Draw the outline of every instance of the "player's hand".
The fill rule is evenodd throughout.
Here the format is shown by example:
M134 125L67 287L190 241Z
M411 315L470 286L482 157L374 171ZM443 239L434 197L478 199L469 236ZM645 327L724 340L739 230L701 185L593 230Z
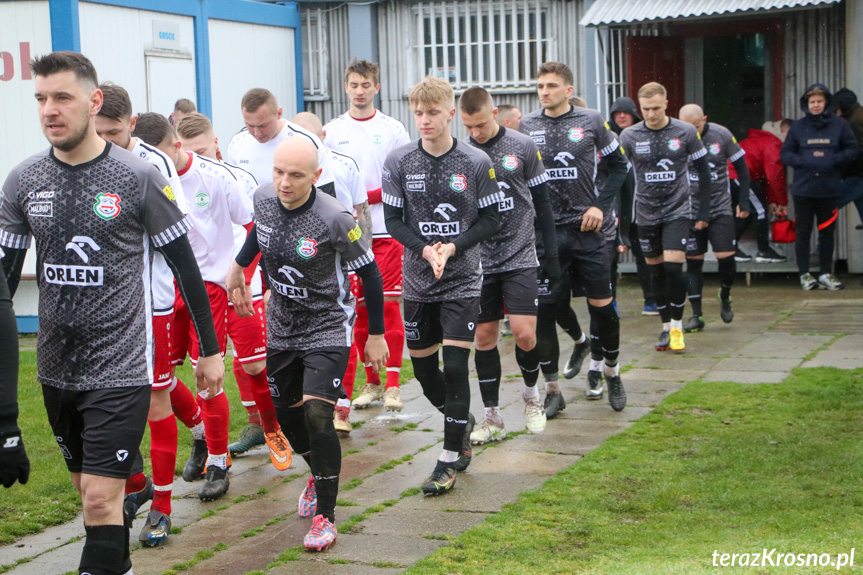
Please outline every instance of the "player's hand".
M741 211L740 207L738 205L736 208L736 217L741 219L745 219L749 217L750 213L749 211Z
M199 357L195 371L196 388L197 392L207 391L207 398L214 398L222 389L224 374L224 361L220 353L212 356L203 357Z
M780 205L773 203L769 204L770 209L773 214L778 217L787 217L788 211L787 206Z
M443 273L444 268L449 258L455 255L456 251L456 248L454 244L450 243L443 244L439 242L438 247L438 254L441 264L441 269L440 276L436 276L436 279L440 279Z
M0 482L5 488L9 488L17 481L23 485L27 483L30 472L30 463L24 445L20 430L16 427L13 431L0 432Z
M619 244L617 247L617 252L620 254L624 254L628 252L630 248L627 245L623 244Z
M383 334L374 335L370 333L365 348L365 355L366 361L364 365L372 367L375 374L385 369L389 354L387 343Z
M694 228L697 230L702 230L707 228L708 226L708 222L706 221L696 221Z
M585 212L582 219L581 231L585 232L594 231L600 231L603 221L603 213L598 207L590 207Z
M252 295L250 286L245 283L245 277L242 268L236 262L232 262L229 272L226 278L226 288L229 300L233 303L237 315L241 317L250 317L255 314L252 304Z
M271 295L271 290L267 289L264 293L262 298L263 304L263 312L265 319Z
M432 246L424 246L422 254L423 258L430 263L431 266L436 279L441 277L443 270L443 266L440 260L438 249L441 244L439 241L438 243Z

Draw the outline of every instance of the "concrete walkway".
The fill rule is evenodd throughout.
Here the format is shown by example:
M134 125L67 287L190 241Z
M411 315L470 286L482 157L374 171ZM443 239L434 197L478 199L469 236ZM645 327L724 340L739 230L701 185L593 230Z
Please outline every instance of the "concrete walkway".
M299 456L287 472L275 472L262 448L234 461L229 495L219 502L201 503L196 496L198 485L176 479L173 524L183 530L158 549L138 548L132 553L136 575L163 573L170 569L191 574L295 573L382 574L399 572L518 498L521 492L539 487L548 477L573 464L612 435L626 429L668 395L697 379L755 384L780 382L796 367L834 366L844 368L863 367L859 352L863 343L863 292L857 279L843 292L801 292L795 281L774 278L752 287L738 287L734 292L735 321L728 326L720 322L712 277L705 289L706 331L686 336L686 354L656 353L652 346L660 330L658 318L641 316L640 294L631 280L620 289L623 377L628 395L627 409L617 414L606 401L588 402L582 398L585 371L572 382L562 382L568 408L539 435L513 433L505 442L476 449L469 471L459 475L454 490L442 497L426 498L417 489L435 464L442 442L442 420L422 396L416 381L403 386L404 412L394 415L383 412L380 406L352 413L352 421L363 424L342 440L343 461L337 518L340 533L336 545L327 553L309 554L299 548L311 522L296 516L296 503L309 471ZM82 546L83 526L80 519L0 548L0 565L30 560L7 572L16 575L55 575L75 570ZM504 379L501 391L501 406L508 431L519 432L524 428L522 385L514 358L512 338L501 340ZM474 379L471 410L481 421L482 405ZM568 337L561 334L562 367L572 347ZM582 300L574 303L580 319L587 327L588 316ZM135 539L143 521L137 519L131 533Z

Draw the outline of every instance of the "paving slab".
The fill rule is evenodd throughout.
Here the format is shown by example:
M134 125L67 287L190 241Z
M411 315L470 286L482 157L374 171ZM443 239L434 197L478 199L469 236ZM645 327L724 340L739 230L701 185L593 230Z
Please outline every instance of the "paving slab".
M628 391L633 382L639 382L635 385L640 385L645 381L673 382L682 384L697 379L707 373L708 369L696 370L658 369L637 368L628 371L621 376Z
M268 575L383 575L391 575L402 572L402 568L382 568L369 565L357 564L329 564L323 558L317 561L307 560L289 562L268 571ZM319 555L326 557L329 551Z
M704 381L713 382L732 382L744 384L775 383L781 383L784 379L790 375L790 372L752 371L745 372L741 371L712 371L704 377Z
M379 563L387 563L395 566L406 567L412 564L435 551L440 547L449 543L445 540L431 539L409 535L368 535L363 532L358 534L350 533L338 536L337 544L326 554L334 559L345 558L366 564Z
M715 366L712 371L733 371L737 372L760 371L774 372L783 371L790 371L794 368L799 366L805 353L797 358L762 358L740 357L729 358L721 360Z
M750 357L763 358L781 358L800 359L830 341L830 336L798 335L782 332L769 332L737 350L734 355L744 358Z
M402 509L411 509L421 511L445 511L452 510L459 513L487 513L499 511L504 504L515 501L522 492L539 487L548 478L534 475L527 470L520 474L492 474L472 473L469 468L468 472L459 474L452 490L442 496L428 496L418 495L403 499L395 507Z
M833 367L841 369L858 369L863 368L863 360L859 357L855 359L840 357L834 355L823 352L811 360L803 363L800 367Z
M428 511L422 514L417 514L414 510L400 508L396 506L372 516L361 524L361 533L367 535L403 535L407 533L412 533L422 537L438 536L464 532L485 520L491 514L479 513L457 513L438 511Z

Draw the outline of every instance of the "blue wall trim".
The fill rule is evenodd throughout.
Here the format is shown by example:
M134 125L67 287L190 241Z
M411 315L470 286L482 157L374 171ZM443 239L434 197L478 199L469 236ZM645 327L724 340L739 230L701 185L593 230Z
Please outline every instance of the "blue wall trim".
M52 46L52 51L71 51L80 52L80 30L79 21L78 0L49 0L49 11L51 24Z
M38 316L16 316L18 327L18 333L24 333L29 334L38 332Z

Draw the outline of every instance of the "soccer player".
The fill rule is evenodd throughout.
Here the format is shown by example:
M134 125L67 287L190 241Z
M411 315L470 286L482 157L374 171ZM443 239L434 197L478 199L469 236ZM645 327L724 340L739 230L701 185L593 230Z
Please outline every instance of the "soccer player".
M350 100L350 110L326 124L327 144L331 149L349 156L357 161L365 181L373 232L372 249L383 277L385 301L385 335L389 350L389 357L384 382L369 366L365 366L367 383L352 405L358 409L366 408L373 402L383 399L385 409L389 411L401 411L403 405L400 395L399 379L405 338L405 329L398 301L402 293L402 272L403 246L390 236L386 226L382 199L382 171L385 159L391 151L408 143L410 139L403 124L375 109L374 98L380 89L378 64L362 60L352 60L345 70L344 88ZM368 331L368 317L364 301L363 287L359 283L357 297L357 323L355 327L356 347L361 361L366 364L363 352ZM355 370L349 363L347 377L352 388ZM346 416L350 405L343 400L337 408Z
M585 395L587 399L601 399L603 395L603 375L608 385L610 406L617 412L625 408L626 397L619 371L619 318L613 303L606 243L600 230L626 176L626 161L613 134L597 111L571 106L568 101L574 91L572 71L563 63L547 62L539 67L537 90L542 108L522 117L519 130L532 138L539 148L549 179L550 198L557 228L558 248L564 288L556 293L541 293L537 322L537 335L542 367L547 384L544 406L547 418L553 418L566 406L558 381L559 346L555 321L560 317L569 317L574 321L563 329L577 342L564 375L574 377L590 350L590 344L578 324L574 313L568 310L572 285L581 288L587 297L592 337L598 338L602 354L592 365ZM608 165L608 172L601 189L597 189L595 175L600 161Z
M445 415L443 449L434 469L422 488L425 494L441 494L453 488L457 471L466 470L472 456L470 436L475 422L470 407L468 361L478 319L482 283L481 244L499 229L498 205L501 197L488 154L451 137L451 123L455 114L454 95L451 86L441 78L427 77L412 89L409 100L421 138L396 149L387 156L383 171L383 200L385 205L387 229L394 238L404 245L405 313L406 340L416 377L430 403ZM443 372L439 367L438 351L442 344Z
M247 410L249 424L237 442L229 445L228 450L232 456L243 453L262 442L268 445L272 462L278 471L286 469L287 456L277 418L270 394L266 371L266 332L260 268L256 265L246 269L246 281L252 291L255 314L250 317L239 317L232 302L228 300L227 329L234 350L233 371L237 380L242 403ZM184 117L177 128L181 148L204 158L216 161L219 155L218 142L209 119L202 114L192 113ZM256 180L249 172L222 162L218 162L232 173L251 203L258 186ZM243 226L234 224L232 228L234 241L234 256L238 253L245 241L247 233Z
M749 174L744 157L745 153L729 130L717 123L709 123L701 107L695 104L687 104L679 110L679 119L695 127L706 150L711 174L711 203L708 229L692 229L686 248L687 274L687 291L693 314L684 327L685 333L703 330L705 325L702 311L703 271L704 255L709 241L717 259L720 281L720 317L724 323L730 323L734 316L731 304L730 293L736 271L735 252L735 215L732 209L728 164L732 163L737 173L740 190L740 203L737 207L736 218L748 218ZM693 215L699 212L699 200L698 191L699 175L691 164L689 171L690 184L693 189L692 203Z
M686 299L686 283L682 273L686 246L692 224L689 179L689 163L693 162L699 178L698 190L699 210L695 217L694 230L707 229L710 209L711 176L705 151L695 127L666 115L667 93L661 84L651 82L639 88L638 99L644 120L621 132L621 143L634 170L636 183L634 219L638 226L639 242L645 257L662 323L662 332L654 347L659 351L669 349L682 353L685 349L682 320Z
M200 359L196 376L198 390L219 394L224 373L205 289L186 234L191 226L173 200L171 186L149 163L97 136L94 120L103 102L92 63L79 53L55 52L32 61L40 122L51 147L19 164L6 179L0 199L0 243L5 251L4 269L14 268L16 278L31 236L35 237L39 263L39 334L36 359L49 421L82 500L86 538L79 567L82 573L125 573L130 571L128 524L124 525L123 508L124 487L143 436L150 400L152 373L150 268L153 248L160 251L173 271L199 335ZM15 414L3 412L1 430Z
M386 343L383 336L383 293L381 277L370 249L353 217L337 200L318 190L314 184L320 173L315 145L305 138L292 138L277 146L274 159L274 183L262 186L255 194L256 223L231 267L226 284L240 316L252 313L251 298L242 271L260 253L272 296L267 313L268 333L267 369L279 421L295 451L308 462L312 474L298 502L299 517L314 517L312 527L304 539L306 550L326 550L336 540L335 513L341 457L339 440L333 424L334 404L344 393L341 381L346 367L355 312L347 274L352 269L366 282L371 334L365 351L375 370L382 368L386 360Z
M472 432L470 438L474 445L503 439L507 434L499 408L501 365L497 344L499 325L506 304L516 345L516 357L525 382L523 397L525 403L526 429L533 434L545 430L546 419L536 385L539 373L539 357L536 348L537 271L537 239L534 229L534 216L541 234L545 269L556 284L560 279L560 274L553 214L549 203L546 183L547 176L535 143L523 134L497 124L498 111L490 95L484 88L474 87L465 91L459 101L462 122L469 134L468 143L487 153L495 168L496 180L503 196L499 202L500 230L480 245L483 275L480 308L476 330L476 369L485 410L485 418L480 427Z
M0 366L0 440L0 482L7 489L17 481L23 485L28 482L30 471L30 464L18 424L18 406L17 399L19 354L18 333L17 323L12 305L12 298L6 280L6 274L0 269ZM0 259L5 254L0 248Z
M196 106L194 102L186 98L180 98L175 103L173 111L169 117L169 121L173 126L177 126L184 116L192 113L196 113Z
M502 104L497 106L498 114L496 121L499 125L515 132L519 132L519 124L522 117L522 113L515 105L507 104Z

